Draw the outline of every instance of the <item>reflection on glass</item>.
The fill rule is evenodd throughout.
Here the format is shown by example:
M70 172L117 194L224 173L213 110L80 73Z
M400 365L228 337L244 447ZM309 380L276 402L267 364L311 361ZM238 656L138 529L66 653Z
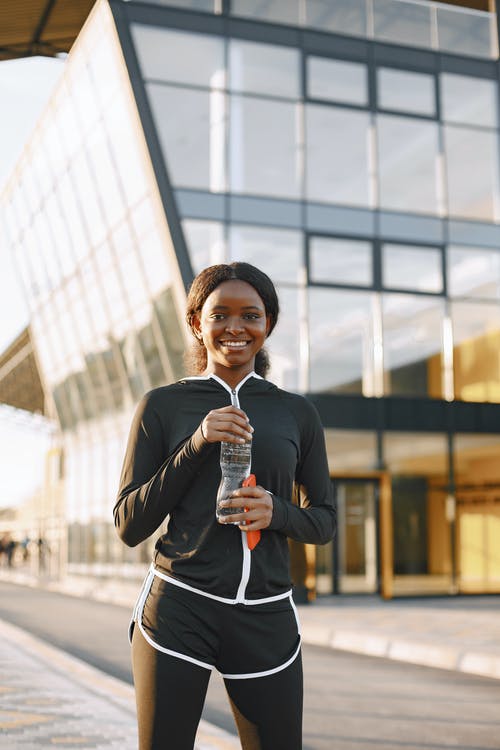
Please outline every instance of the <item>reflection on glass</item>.
M296 288L278 285L277 289L280 306L280 316L277 324L266 344L266 348L269 352L271 364L271 368L268 376L269 380L282 388L297 391L300 387L299 377L300 365L300 344L298 332L300 328L301 312L301 291Z
M457 564L460 591L465 593L494 592L500 591L500 562L498 554L500 539L500 514L497 501L500 484L500 465L498 459L500 452L500 440L498 435L486 434L457 434L454 438L454 463L456 488Z
M369 156L368 149L370 120L368 114L340 108L309 104L306 108L306 131L307 135L306 154L306 190L307 198L312 201L369 206Z
M374 35L376 39L405 45L431 47L431 11L427 4L406 3L399 0L376 0L373 4Z
M232 224L230 228L229 239L229 255L228 262L241 260L255 265L269 275L272 280L277 283L299 283L303 277L302 246L302 234L296 231L238 225Z
M371 294L331 289L309 288L310 377L310 391L322 391L338 393L362 393L367 396L372 395L371 389L373 381L373 340Z
M434 214L438 212L437 185L438 133L437 124L415 119L385 115L378 115L377 120L378 145L380 162L379 169L380 205L387 209Z
M496 127L498 122L497 103L497 89L495 81L469 76L447 73L441 73L440 78L442 106L442 119L447 122L452 123L475 125L483 127Z
M444 304L443 300L430 297L398 294L383 294L383 333L385 389L388 394L424 396L442 398L442 335L444 312Z
M209 88L224 88L225 84L224 42L222 38L214 36L180 31L132 23L131 29L133 38L138 54L141 70L145 79L194 85Z
M371 471L377 468L377 437L375 432L355 430L340 430L328 428L325 431L325 436L329 466L338 474L342 472L355 472L359 473Z
M454 53L459 50L460 54L495 59L498 55L497 33L495 13L475 12L467 8L461 9L447 8L444 4L438 3L436 7L440 49Z
M498 355L500 348L500 309L498 304L472 302L453 302L451 306L454 348L453 358L454 368L455 395L458 400L479 402L500 402L500 359Z
M498 134L493 131L481 131L454 126L444 126L445 139L447 186L450 215L493 222L498 217L499 192L498 187ZM470 165L474 165L472 170Z
M435 433L417 433L385 432L383 439L384 461L392 477L393 544L394 554L394 594L448 593L450 589L452 569L449 524L446 517L446 490L448 479L448 455L446 435Z
M216 191L225 190L225 107L224 94L220 92L203 92L168 86L149 84L148 91L170 178L174 185Z
M312 98L331 100L353 104L364 105L368 104L368 92L367 69L365 64L319 57L308 56L307 61L307 88L308 96Z
M500 250L495 248L479 248L455 246L449 246L447 250L447 270L448 290L449 296L460 296L475 297L487 299L500 299Z
M298 25L300 20L300 14L299 12L300 4L299 0L267 0L263 3L256 3L255 0L232 0L231 5L231 12L233 15L257 18L262 21L269 21L280 22L288 24Z
M299 136L297 105L283 102L233 95L231 99L230 134L230 174L231 190L237 192L295 198L300 198ZM262 123L266 123L264 140L262 136Z
M226 258L224 231L224 225L220 222L210 221L190 220L184 219L182 223L183 230L194 274L198 274L202 269L211 265L225 262Z
M299 97L299 64L300 60L298 50L284 47L232 39L229 44L229 63L230 81L229 86L232 91L266 94L294 98Z
M442 292L443 288L442 269L442 255L439 248L420 247L391 244L384 244L382 250L382 282L385 287L420 291L425 292Z
M357 36L365 36L367 32L367 5L366 0L324 0L308 0L305 6L306 19L305 23L309 27Z
M356 241L327 237L312 237L310 241L309 256L309 269L311 281L327 283L369 286L373 284L372 243L365 241Z
M377 92L379 108L396 110L433 116L435 115L435 96L434 79L431 75L389 68L378 68L377 73Z

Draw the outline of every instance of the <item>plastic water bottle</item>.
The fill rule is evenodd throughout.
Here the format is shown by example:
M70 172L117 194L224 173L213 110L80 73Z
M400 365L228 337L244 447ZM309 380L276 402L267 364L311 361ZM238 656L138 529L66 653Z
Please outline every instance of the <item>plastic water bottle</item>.
M251 449L252 445L251 440L241 444L232 443L221 441L220 462L222 476L217 495L216 506L216 516L219 521L225 516L244 512L244 508L228 507L219 507L220 502L229 498L233 491L242 486L243 481L249 476L251 467Z

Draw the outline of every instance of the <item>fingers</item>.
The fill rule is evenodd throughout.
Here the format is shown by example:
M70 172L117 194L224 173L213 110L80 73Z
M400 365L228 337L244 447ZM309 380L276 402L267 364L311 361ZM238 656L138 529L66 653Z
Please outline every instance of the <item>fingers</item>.
M220 506L228 509L233 508L240 508L243 504L246 510L243 513L239 512L228 515L221 518L221 523L234 524L239 524L240 529L244 531L250 531L267 528L271 524L273 507L272 498L264 488L259 486L255 487L244 487L234 491L229 499L221 502Z
M202 431L203 435L208 442L218 442L223 441L237 443L243 443L252 440L253 427L250 424L247 416L243 410L233 406L229 406L219 409L210 411L206 416L202 422Z

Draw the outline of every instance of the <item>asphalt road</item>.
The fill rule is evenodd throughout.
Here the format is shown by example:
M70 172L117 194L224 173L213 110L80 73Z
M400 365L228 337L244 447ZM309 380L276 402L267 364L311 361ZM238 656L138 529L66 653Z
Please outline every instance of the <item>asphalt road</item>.
M500 682L472 676L306 646L304 650L305 706L304 750L475 750L500 750ZM101 669L128 682L132 681L129 663L129 649L126 634L130 611L126 608L62 595L36 589L0 583L0 617ZM235 733L221 678L214 674L211 681L204 712L204 718Z

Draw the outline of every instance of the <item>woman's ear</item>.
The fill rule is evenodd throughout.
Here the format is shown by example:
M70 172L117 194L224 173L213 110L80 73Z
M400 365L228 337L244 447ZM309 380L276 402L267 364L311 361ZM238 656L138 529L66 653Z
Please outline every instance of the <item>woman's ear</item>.
M202 343L202 334L200 317L196 314L193 314L190 322L191 324L191 328L196 338Z

